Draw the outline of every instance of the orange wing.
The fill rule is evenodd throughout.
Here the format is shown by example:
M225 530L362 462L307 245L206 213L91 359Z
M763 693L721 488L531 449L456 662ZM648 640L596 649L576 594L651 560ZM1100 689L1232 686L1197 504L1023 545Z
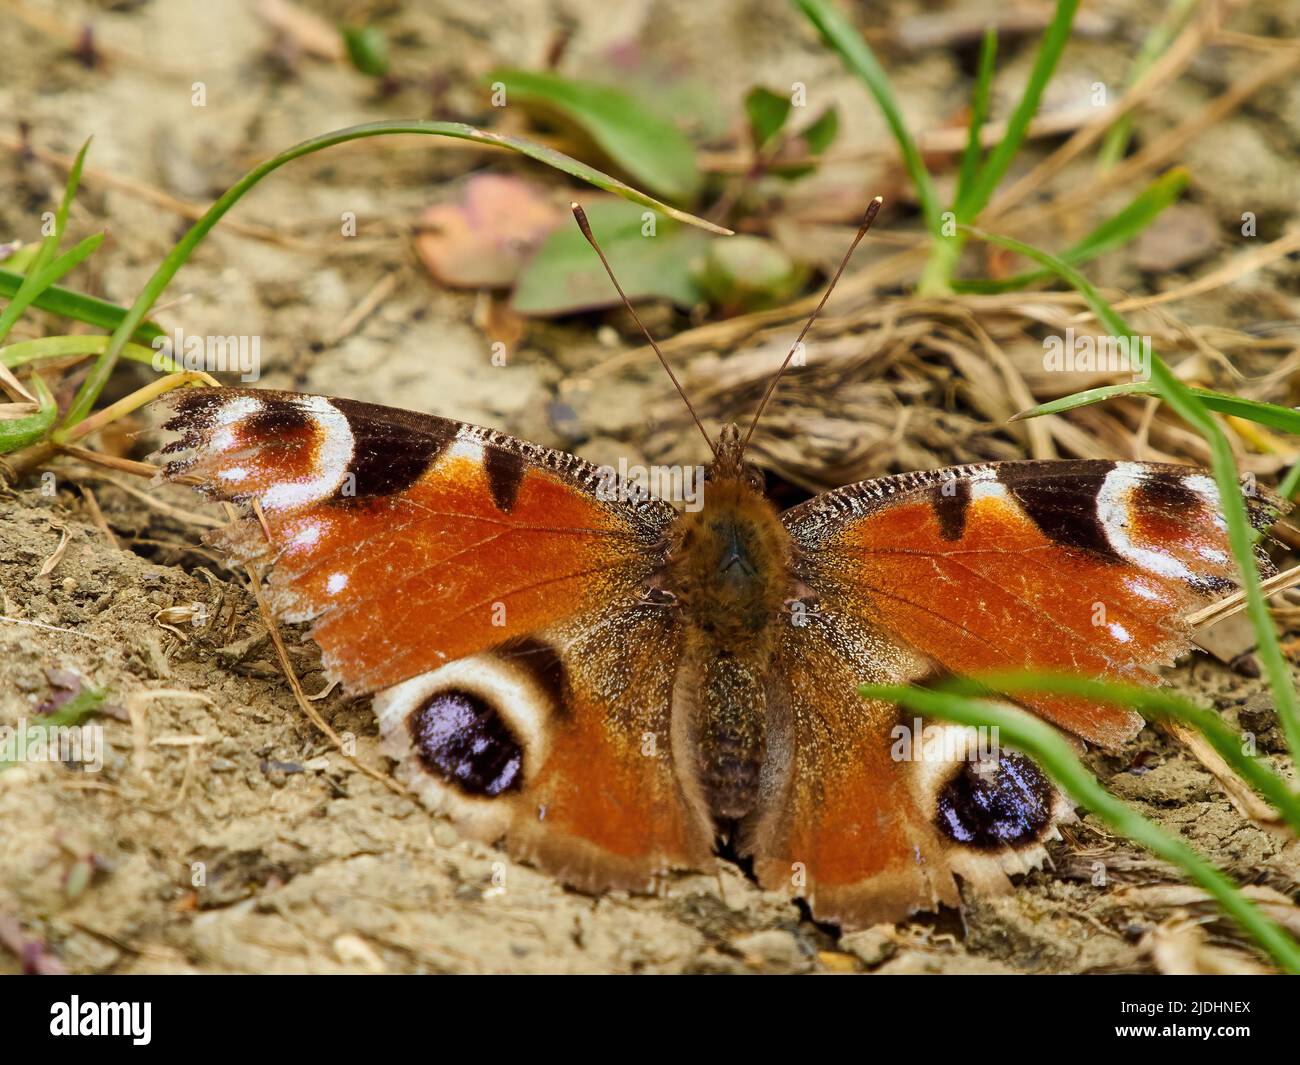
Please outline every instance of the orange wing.
M960 901L955 875L988 892L1007 886L1007 874L1034 866L1068 806L1028 758L996 750L974 730L913 720L889 704L862 701L855 693L859 683L911 683L934 674L1035 667L1151 682L1153 668L1188 647L1190 632L1181 615L1231 587L1233 570L1213 482L1201 471L1181 467L1105 462L1034 462L955 468L867 482L824 494L782 515L794 542L803 603L782 633L769 685L775 747L787 755L764 766L763 793L770 798L744 827L743 843L764 886L806 896L817 918L858 926ZM1081 738L1112 746L1142 726L1136 714L1060 698L1040 698L1028 705ZM1247 499L1257 526L1271 523L1278 501L1257 494Z
M1150 684L1153 669L1189 648L1191 634L1181 616L1233 587L1235 573L1213 479L1194 468L1129 462L1061 461L959 467L860 483L819 496L782 516L801 554L800 576L821 600L888 632L955 674L1034 667ZM1047 718L1086 740L1115 747L1142 725L1136 714L1062 698L1041 698L1031 704ZM1269 495L1247 496L1252 518L1261 529L1275 519L1280 503Z
M754 857L754 871L763 887L807 899L816 918L852 928L901 919L913 912L960 904L955 875L981 891L995 894L1009 886L1008 874L1025 872L1042 862L1045 841L1055 835L1055 823L1069 816L1069 807L1034 764L1018 754L997 751L991 737L963 727L918 721L892 704L861 700L856 687L865 682L894 684L918 681L931 672L928 660L887 633L825 607L782 629L767 694L773 728L768 745L786 753L764 765L761 792L767 799L742 827L741 851Z
M353 401L258 390L212 389L172 394L168 427L182 435L164 449L166 478L195 477L205 494L259 510L213 538L238 560L273 562L268 582L270 603L284 621L311 621L326 670L353 692L380 692L374 704L388 752L399 761L398 774L429 804L481 839L507 838L511 849L581 886L647 887L671 867L706 868L711 862L711 831L689 784L679 781L671 755L671 690L681 653L676 614L657 603L650 581L664 563L673 508L659 501L625 498L610 475L570 455L462 423Z

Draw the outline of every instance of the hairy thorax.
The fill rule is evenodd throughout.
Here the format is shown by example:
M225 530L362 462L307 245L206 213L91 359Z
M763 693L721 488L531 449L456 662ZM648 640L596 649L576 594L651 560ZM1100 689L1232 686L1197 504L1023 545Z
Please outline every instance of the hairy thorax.
M789 593L790 540L770 502L746 481L728 478L707 484L702 510L684 515L670 566L669 587L683 604L687 625L700 639L716 641L719 649L742 655L765 641Z

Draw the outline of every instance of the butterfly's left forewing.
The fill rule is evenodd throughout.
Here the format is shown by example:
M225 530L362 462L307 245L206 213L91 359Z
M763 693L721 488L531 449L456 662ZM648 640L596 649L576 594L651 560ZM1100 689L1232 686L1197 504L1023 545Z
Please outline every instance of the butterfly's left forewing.
M673 508L653 500L623 498L597 469L575 458L480 427L353 401L259 390L213 389L175 394L166 427L182 435L164 449L167 479L187 477L213 498L248 504L255 513L216 535L217 544L240 560L272 563L267 587L275 613L289 621L311 621L327 672L355 693L372 692L387 750L399 761L398 773L424 800L482 839L506 838L511 850L584 887L647 887L672 867L707 868L711 851L707 821L671 763L671 690L681 652L676 616L647 596L647 582L662 565Z

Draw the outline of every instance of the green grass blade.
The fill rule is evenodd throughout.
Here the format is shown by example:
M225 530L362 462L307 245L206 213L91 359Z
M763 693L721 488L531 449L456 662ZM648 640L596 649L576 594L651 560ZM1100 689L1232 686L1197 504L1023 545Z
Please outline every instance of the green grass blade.
M111 373L124 344L131 338L167 285L216 223L257 183L286 163L332 146L369 137L396 134L418 134L450 137L513 150L593 185L712 232L730 235L730 231L663 203L610 176L554 150L520 138L477 129L462 123L426 121L384 121L349 127L311 138L262 162L232 186L193 225L163 261L112 334L112 342L97 361L75 397L60 431L69 430L88 415Z
M995 25L988 25L982 39L976 80L972 96L971 110L967 141L960 164L954 195L954 203L960 202L974 183L983 155L981 140L982 128L987 119L997 52L997 30Z
M883 114L897 144L921 206L928 230L937 237L939 233L942 210L930 175L915 141L905 122L885 72L864 38L830 0L793 0L794 4L817 28L827 43L840 55L846 66L863 80Z
M0 342L4 339L20 316L41 292L43 275L46 268L53 261L65 227L68 213L78 187L86 153L90 143L89 138L83 145L70 169L61 201L55 213L53 230L43 239L39 250L17 291L6 308L0 315ZM56 279L52 278L46 284L52 283Z
M1300 435L1300 410L1192 387L1189 391L1209 410L1251 421L1281 431ZM1149 382L1136 382L1100 387L1069 395L1016 414L1010 420L1017 421L1049 414L1058 414L1119 396L1130 395L1160 396L1159 387Z
M71 249L41 266L38 261L33 263L29 283L25 277L12 300L0 316L0 341L4 338L21 315L48 289L57 281L96 250L104 239L104 233L98 233L84 239Z
M1126 82L1128 88L1134 86L1166 50L1195 7L1197 0L1170 0L1163 18L1147 35L1129 71ZM1123 157L1131 137L1132 111L1120 117L1110 128L1098 152L1098 167L1107 170Z
M1132 239L1181 196L1188 183L1189 173L1183 168L1175 168L1158 177L1121 210L1102 223L1077 243L1059 254L1060 260L1075 265L1087 261ZM956 281L953 286L957 291L987 294L1013 291L1054 276L1051 270L1043 269L1022 273L1010 278L995 281L983 280Z
M99 298L52 284L33 299L30 305L57 315L109 330L115 329L127 315L127 309ZM26 279L24 274L0 268L0 297L14 297ZM153 322L145 321L136 329L135 340L147 341L163 334L162 330Z
M102 231L85 238L72 248L57 257L40 269L35 278L35 286L39 292L48 288L68 273L88 257L102 244L105 235Z
M108 348L111 337L102 335L78 335L74 336L52 336L19 342L0 348L0 364L12 369L37 361L80 355L100 354ZM153 348L129 342L121 352L122 358L152 366L166 372L178 372L181 368L171 359L164 356Z
M1300 462L1296 462L1278 485L1278 493L1284 498L1290 500L1295 498L1297 493L1300 489Z
M1067 742L1053 727L1022 710L951 693L896 686L863 685L859 690L863 697L892 702L919 713L965 725L997 728L999 739L1031 756L1076 803L1091 811L1109 827L1164 860L1181 868L1188 877L1216 900L1223 910L1260 944L1284 971L1300 975L1300 945L1245 897L1234 883L1191 847L1153 823L1107 791L1075 755Z
M27 417L0 421L0 453L7 453L36 442L48 432L57 414L57 405L48 387L38 373L32 376L39 411Z
M1231 548L1240 570L1247 611L1257 636L1257 652L1270 686L1292 761L1300 766L1300 703L1262 591L1254 546L1256 538L1241 494L1235 462L1229 443L1205 406L1190 388L1178 379L1159 356L1152 353L1151 379L1162 399L1206 440L1211 453L1211 468L1217 484ZM1123 320L1077 270L1052 255L1015 240L970 229L973 235L1028 257L1055 272L1082 295L1104 329L1116 337L1133 335Z
M988 202L1020 148L1061 55L1070 38L1073 20L1080 0L1058 0L1053 17L1044 34L1024 92L1008 121L1006 134L989 155L963 197L958 200L955 209L959 222L974 220Z
M1154 180L1120 211L1104 222L1068 251L1072 261L1084 260L1127 242L1143 230L1161 213L1179 199L1189 183L1189 172L1184 167L1175 167Z

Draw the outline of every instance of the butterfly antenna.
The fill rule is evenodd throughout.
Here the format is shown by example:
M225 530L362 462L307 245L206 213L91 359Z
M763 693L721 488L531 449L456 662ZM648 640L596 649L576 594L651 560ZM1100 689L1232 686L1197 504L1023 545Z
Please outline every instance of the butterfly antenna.
M716 456L717 450L707 433L697 413L686 394L671 366L657 343L637 314L616 277L603 251L594 237L584 210L578 203L574 202L570 205L573 214L584 237L598 255L603 266L621 299L657 356L682 399L709 447L711 452Z
M883 198L877 195L868 205L861 224L850 246L846 252L820 301L801 330L776 374L772 377L760 401L758 408L742 443L741 452L745 450L779 380L790 364L796 352L829 298L855 250L870 228L883 203Z

